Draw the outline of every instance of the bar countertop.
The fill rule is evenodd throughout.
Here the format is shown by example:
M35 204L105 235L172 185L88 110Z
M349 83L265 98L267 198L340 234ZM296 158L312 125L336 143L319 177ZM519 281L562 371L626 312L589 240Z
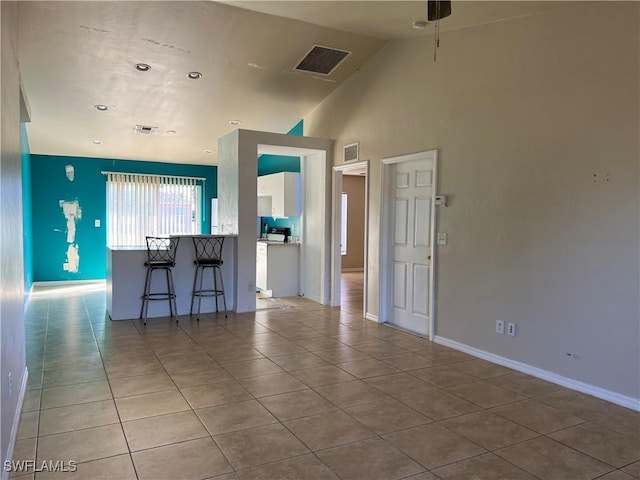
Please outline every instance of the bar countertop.
M168 237L186 238L197 237L222 237L237 238L237 235L233 234L216 234L212 235L208 234L179 234L175 235L169 235ZM107 249L114 251L137 251L142 250L146 251L147 248L146 245L132 246L126 246L114 245L112 246L107 246ZM278 243L283 243L281 242L275 242Z

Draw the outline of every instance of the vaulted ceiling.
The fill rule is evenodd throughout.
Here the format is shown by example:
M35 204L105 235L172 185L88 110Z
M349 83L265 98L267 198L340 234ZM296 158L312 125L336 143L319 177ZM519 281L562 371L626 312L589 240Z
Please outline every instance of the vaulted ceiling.
M434 33L432 24L423 30L412 29L412 22L426 18L426 1L233 1L222 3L207 1L38 2L20 1L19 6L19 59L23 90L32 114L27 129L31 153L202 164L215 164L218 138L237 128L285 133L374 55L387 41ZM453 15L440 23L442 31L532 14L561 6L561 2L453 2ZM293 69L315 44L352 52L328 75L297 71ZM138 71L134 66L140 63L148 64L148 71ZM136 130L136 126L151 127L150 133ZM189 72L200 72L200 78L190 79Z

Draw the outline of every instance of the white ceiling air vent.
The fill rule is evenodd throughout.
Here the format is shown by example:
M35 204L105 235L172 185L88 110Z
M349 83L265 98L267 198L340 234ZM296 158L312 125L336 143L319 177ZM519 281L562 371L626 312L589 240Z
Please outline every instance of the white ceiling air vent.
M301 71L324 75L330 75L344 59L351 54L351 52L323 46L314 45L311 49L294 69Z
M345 145L343 148L343 163L358 161L359 157L359 141L351 144Z
M135 128L135 134L140 135L154 135L157 133L158 127L149 126L141 125L136 125Z

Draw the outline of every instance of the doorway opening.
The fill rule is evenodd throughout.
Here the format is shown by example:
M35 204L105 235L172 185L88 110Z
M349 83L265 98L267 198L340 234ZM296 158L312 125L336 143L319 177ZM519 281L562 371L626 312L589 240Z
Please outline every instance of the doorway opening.
M331 306L341 306L343 310L362 311L365 317L367 313L368 238L369 161L362 161L340 166L333 167L333 195L332 264Z

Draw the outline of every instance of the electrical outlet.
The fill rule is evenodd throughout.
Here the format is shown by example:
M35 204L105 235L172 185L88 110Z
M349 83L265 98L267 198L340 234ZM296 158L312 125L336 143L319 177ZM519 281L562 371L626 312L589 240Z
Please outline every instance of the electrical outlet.
M507 334L510 336L515 336L516 334L516 324L514 323L509 322L507 325Z
M248 292L251 293L255 293L255 287L253 282L249 282L248 285Z
M504 329L505 325L504 321L500 320L497 320L496 323L496 333L500 334L504 334Z
M8 374L8 397L11 398L12 398L13 385L12 380L12 374L10 371Z

